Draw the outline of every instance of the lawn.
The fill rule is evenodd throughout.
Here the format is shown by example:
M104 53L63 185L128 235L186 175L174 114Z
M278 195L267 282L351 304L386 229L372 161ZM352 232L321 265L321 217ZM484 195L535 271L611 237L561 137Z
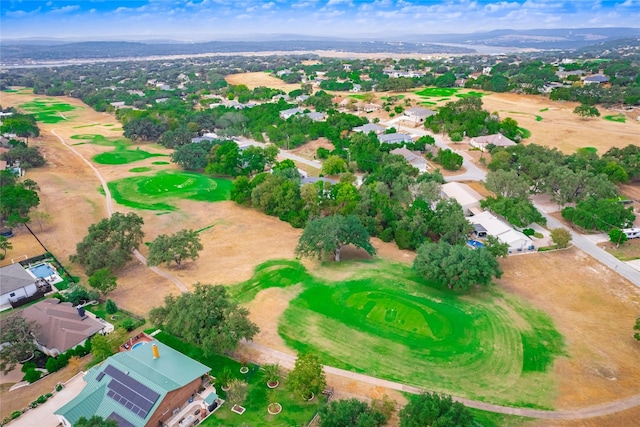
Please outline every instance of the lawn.
M546 314L532 308L522 301L493 289L470 295L459 295L448 290L438 288L416 276L409 267L378 261L372 263L366 271L342 282L332 282L313 277L296 261L274 261L260 265L252 279L232 287L232 293L241 301L251 300L260 290L270 287L282 287L302 283L305 289L289 304L279 322L279 333L288 345L298 351L315 352L325 364L456 395L510 405L547 408L552 406L555 385L552 369L554 359L563 354L563 340Z
M184 172L163 171L153 175L135 176L109 182L108 185L113 197L119 204L138 209L172 211L177 209L170 202L177 199L186 199L212 202L224 200L228 200L232 186L232 182L226 179L212 178L200 174Z
M603 119L614 122L621 123L625 123L626 121L626 116L623 114L617 114L613 115L608 115L603 117Z
M130 172L137 173L148 172L152 170L152 168L150 167L137 167L129 169Z
M436 97L440 98L453 96L460 90L456 88L445 88L429 87L416 92L415 94L422 97Z
M102 135L96 134L77 134L70 138L82 141L73 145L80 145L88 143L97 145L114 147L114 150L96 155L92 158L96 163L101 164L117 165L130 163L152 157L166 157L166 154L160 154L150 153L139 148L132 150L128 148L133 144L127 138L107 138Z
M96 305L90 305L84 306L88 311L114 325L115 328L119 327L127 323L133 322L133 324L136 328L142 326L144 323L144 321L132 316L131 314L123 310L119 310L115 313L109 315L106 311L106 303L101 303Z
M206 426L229 425L243 425L256 426L260 425L287 426L306 426L313 417L324 400L323 396L317 398L310 402L304 401L286 389L286 379L280 381L280 385L272 391L274 396L268 396L265 380L257 365L249 365L250 371L244 375L239 372L241 364L224 356L216 355L205 357L201 349L195 346L186 344L178 339L164 332L155 335L156 339L190 357L212 368L211 373L214 377L219 374L227 367L236 378L247 381L248 385L247 400L241 405L247 409L242 416L230 411L230 405L225 404L200 425ZM276 415L269 415L267 411L269 397L273 397L283 408L282 412ZM225 393L217 385L216 390L221 398L225 399Z
M54 124L69 119L63 113L72 111L77 108L67 103L60 102L53 98L35 98L34 100L20 105L18 106L27 112L35 115L36 120L40 121L47 124Z

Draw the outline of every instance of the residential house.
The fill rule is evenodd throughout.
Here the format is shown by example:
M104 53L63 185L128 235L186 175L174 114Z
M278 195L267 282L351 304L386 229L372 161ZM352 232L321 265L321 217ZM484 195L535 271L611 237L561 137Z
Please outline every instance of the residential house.
M500 242L508 244L509 248L509 253L515 253L522 252L534 249L533 241L528 237L522 233L514 229L507 223L499 219L488 211L483 212L473 216L468 219L474 227L474 232L477 237L482 238L490 235L496 237Z
M298 95L295 99L298 103L302 103L308 100L309 99L309 95L303 94L302 95Z
M436 114L436 112L432 110L426 108L420 107L412 107L404 111L404 115L406 119L414 123L424 123L426 118Z
M30 275L18 262L10 265L0 268L0 310L10 308L12 302L14 303L20 300L34 296L38 293L37 279Z
M325 119L326 118L324 113L320 112L310 112L305 114L305 116L309 117L312 120L317 122L320 121L324 121Z
M111 102L110 105L116 109L126 108L126 102L124 101L118 101L116 102Z
M350 92L352 92L356 93L361 91L361 85L359 84L355 84L354 82L352 89L351 87Z
M590 76L584 78L583 80L583 84L587 85L594 84L604 84L609 82L609 77L606 76L601 74L598 74Z
M484 152L487 151L487 146L491 144L497 147L502 147L515 146L517 142L515 142L510 139L499 133L485 136L474 137L470 139L469 145L473 147L477 148Z
M386 129L385 127L376 124L370 123L369 123L362 126L354 127L351 131L357 132L361 132L367 134L371 132L373 132L378 135L383 133Z
M386 134L379 135L378 140L379 138L380 143L394 144L405 143L409 143L413 142L411 135L402 133L392 133Z
M461 205L465 215L468 216L475 212L473 211L480 212L480 205L483 197L469 186L466 184L455 182L450 182L441 186L441 192L440 196L447 199L454 199Z
M422 156L411 151L404 147L400 147L390 151L391 154L403 156L407 162L412 166L416 168L422 173L426 172L428 169L428 165L426 159Z
M52 357L56 357L60 354L79 345L84 345L85 341L97 333L105 333L113 331L113 326L105 322L98 321L91 313L87 313L82 307L77 308L68 302L62 302L55 298L48 298L25 308L19 314L28 321L34 321L39 325L35 337L39 349L44 353Z
M325 183L331 184L334 185L338 183L339 181L337 180L325 177L315 177L303 176L300 182L300 185L309 184L314 184L321 181Z
M380 110L382 108L381 105L376 104L372 103L367 103L362 106L362 110L368 113Z
M71 427L82 417L89 418L94 415L117 421L119 427L144 427L173 426L190 427L202 421L213 407L207 405L210 395L202 399L200 391L206 390L210 368L157 341L136 344L132 350L118 353L108 358L100 365L93 367L84 375L85 387L73 400L55 411L62 426Z
M284 120L286 120L291 117L295 115L303 113L302 109L295 107L297 108L293 108L285 110L279 112L280 117Z

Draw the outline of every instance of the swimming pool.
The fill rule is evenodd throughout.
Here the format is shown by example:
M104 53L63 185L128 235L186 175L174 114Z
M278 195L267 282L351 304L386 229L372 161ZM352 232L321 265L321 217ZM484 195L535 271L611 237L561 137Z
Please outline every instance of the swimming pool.
M134 349L145 344L145 342L138 342L140 343L135 343L137 344L133 345L132 349Z
M52 267L47 264L39 264L39 265L29 268L29 271L35 276L38 278L47 278L56 274L56 271L52 269Z
M481 242L476 240L475 240L469 240L468 239L467 244L474 248L481 248L486 246Z

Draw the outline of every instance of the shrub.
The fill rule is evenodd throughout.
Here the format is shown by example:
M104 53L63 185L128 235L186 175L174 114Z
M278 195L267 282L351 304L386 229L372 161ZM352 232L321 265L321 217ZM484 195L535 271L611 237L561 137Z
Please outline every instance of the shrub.
M36 364L33 362L29 361L29 362L24 363L21 369L22 372L25 373L30 370L32 370L36 368Z
M36 401L34 401L30 403L29 407L32 408L32 409L37 407L38 406L38 402Z
M319 147L316 152L316 157L320 159L327 159L329 156L331 152L327 149L323 147Z
M22 414L22 412L20 411L15 411L11 413L11 418L12 420L17 418L21 416Z
M64 366L60 366L58 359L54 358L49 358L46 363L45 368L46 368L48 372L52 373L58 371Z
M105 307L107 315L108 314L115 314L118 310L118 308L115 302L109 299L107 299Z
M526 228L522 230L523 235L524 234L528 237L534 236L535 234L535 230L530 228Z
M27 382L32 383L40 379L42 375L42 372L38 370L34 369L26 372L24 378Z
M64 387L63 384L60 383L56 385L55 390L56 392L60 392L63 388Z
M459 142L463 140L463 135L459 132L453 132L449 135L452 142Z
M51 396L45 395L41 395L37 398L36 402L39 404L45 403L48 399Z
M121 322L120 326L129 332L133 331L136 327L136 325L134 321L130 318L127 318Z

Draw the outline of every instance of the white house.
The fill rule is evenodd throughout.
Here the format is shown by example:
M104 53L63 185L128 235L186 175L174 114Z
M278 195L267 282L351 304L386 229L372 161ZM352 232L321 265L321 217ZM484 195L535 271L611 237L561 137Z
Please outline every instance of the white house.
M325 119L325 114L321 112L310 112L305 114L305 116L309 117L312 120L317 122L320 121L324 121Z
M0 268L0 309L11 308L11 303L21 299L33 296L37 291L36 279L27 273L27 272L18 262L10 265Z
M596 74L587 77L583 79L583 83L586 85L595 84L601 84L608 83L610 79L606 76L601 74Z
M408 109L404 111L404 115L406 119L415 123L424 123L425 119L428 117L436 114L436 112L432 110L426 108L420 107L414 107Z
M402 133L392 133L388 134L383 134L378 137L380 143L394 144L401 143L409 143L413 142L411 135Z
M640 238L640 228L638 227L632 227L634 228L630 228L622 229L622 231L626 236L628 239L635 238Z
M487 237L488 234L495 237L501 242L509 245L509 253L523 252L534 249L533 241L528 237L522 233L514 229L507 223L499 219L488 211L483 212L473 216L468 219L474 227L475 233L478 237Z
M474 208L480 208L480 203L483 197L469 186L465 184L456 182L450 182L441 186L441 197L449 199L455 199L462 207L465 215L468 216L473 213Z
M303 113L302 109L295 107L297 108L293 108L285 110L279 112L280 117L284 120L286 120L294 115Z
M384 127L376 124L370 123L369 123L362 126L356 127L352 129L354 132L361 132L367 134L370 132L373 132L378 135L384 132L387 129Z
M425 158L411 151L404 147L400 147L390 151L391 154L399 155L405 158L406 162L416 168L422 173L426 172L428 168L427 162Z
M518 144L510 139L499 133L485 136L474 137L470 139L469 145L479 149L483 152L487 150L487 146L491 144L497 147L503 147L514 146Z

